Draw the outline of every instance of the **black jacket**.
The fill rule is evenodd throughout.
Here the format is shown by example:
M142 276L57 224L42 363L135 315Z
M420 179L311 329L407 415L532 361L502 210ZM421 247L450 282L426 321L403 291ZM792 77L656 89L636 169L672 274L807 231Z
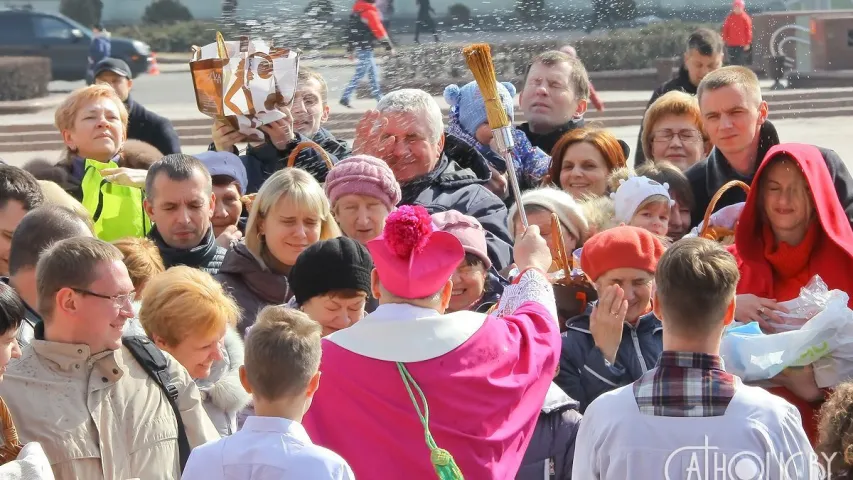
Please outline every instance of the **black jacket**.
M484 186L492 174L484 158L474 149L470 147L466 150L460 149L453 151L454 158L450 158L447 152L442 153L436 168L425 176L401 185L402 195L400 205L422 205L431 214L444 211L455 210L475 218L480 222L486 232L488 255L497 270L501 270L511 263L512 251L512 244L507 225L507 208L501 200ZM462 168L456 160L469 166L469 168Z
M544 479L563 480L571 480L575 442L582 418L579 412L579 403L568 396L556 384L552 383L548 391L534 430L515 480L540 480ZM551 472L550 476L545 476L545 472Z
M159 233L155 224L149 234L149 238L156 244L163 260L165 268L170 268L177 265L183 265L202 270L216 276L228 250L216 244L212 226L207 232L199 245L190 249L177 249L168 245Z
M18 343L22 347L31 343L34 337L35 327L42 322L42 318L40 316L31 306L21 299L26 309L24 318L22 319L17 336ZM8 277L0 277L0 282L10 285Z
M634 327L624 324L621 342L618 348L615 363L611 364L604 357L600 349L596 347L590 329L590 309L587 313L570 320L567 331L562 334L562 347L559 370L555 383L568 395L580 402L580 411L584 412L591 402L604 393L632 383L647 371L655 367L662 352L662 326L660 321L651 313L641 317Z
M732 180L740 180L752 186L754 172L748 176L739 175L731 166L723 154L715 147L706 159L694 165L685 172L694 195L694 207L691 213L692 226L698 225L702 220L713 195L726 183ZM849 220L853 223L853 179L837 153L829 149L819 148L827 164L836 192ZM758 153L755 168L759 166L769 150L780 143L778 134L771 122L767 121L761 128L759 135ZM726 192L717 203L715 211L723 207L746 201L746 194L740 188L733 188Z
M538 134L531 132L529 123L523 123L517 127L522 130L533 145L541 149L546 153L550 155L555 145L564 134L574 129L580 128L584 128L585 122L583 118L569 120L568 123L553 131L545 134Z
M695 96L697 92L697 87L690 82L689 74L685 66L682 65L677 75L673 78L660 86L654 91L648 104L646 110L661 96L671 91L681 91ZM635 154L634 166L635 168L644 163L646 159L644 155L642 142L643 128L641 123L637 146Z
M154 145L164 156L175 153L182 153L178 134L169 120L148 110L143 106L128 97L126 104L128 111L128 125L127 137Z
M278 150L269 140L257 147L249 146L245 154L241 157L247 172L248 182L247 193L256 193L264 182L273 174L287 166L287 160L291 152L299 143L310 140L300 134L296 133L294 139L282 150ZM324 183L329 170L325 162L319 153L311 148L305 148L297 156L294 167L305 170L309 173L320 183ZM333 164L339 160L327 151Z
M313 141L318 144L331 156L339 160L346 158L351 155L351 150L347 144L336 139L333 134L324 128L320 128L316 134L312 138Z

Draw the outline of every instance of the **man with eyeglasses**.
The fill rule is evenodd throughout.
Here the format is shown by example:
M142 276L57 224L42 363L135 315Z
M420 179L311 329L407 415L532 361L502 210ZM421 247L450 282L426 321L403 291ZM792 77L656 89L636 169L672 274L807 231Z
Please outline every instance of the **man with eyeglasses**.
M40 441L52 463L53 472L57 480L85 479L90 480L129 478L172 479L180 477L177 421L169 401L162 389L122 343L122 331L126 321L133 316L132 302L135 295L121 252L115 247L98 239L80 237L59 241L48 249L39 260L36 269L38 305L44 321L36 327L34 340L22 350L22 357L7 368L0 392L15 419L21 441ZM166 353L167 371L171 385L177 390L176 401L190 446L195 447L220 437L202 406L199 391L187 371Z
M729 181L739 180L751 186L755 172L771 148L781 142L776 129L768 120L768 104L763 100L758 79L753 71L745 67L729 66L708 74L699 85L697 96L705 129L714 148L706 159L696 164L685 172L692 188L695 201L691 214L693 226L698 225L715 193ZM837 153L828 149L819 148L826 162L840 202L850 220L853 224L853 179ZM716 210L746 201L746 194L740 189L735 188L727 191L716 204Z

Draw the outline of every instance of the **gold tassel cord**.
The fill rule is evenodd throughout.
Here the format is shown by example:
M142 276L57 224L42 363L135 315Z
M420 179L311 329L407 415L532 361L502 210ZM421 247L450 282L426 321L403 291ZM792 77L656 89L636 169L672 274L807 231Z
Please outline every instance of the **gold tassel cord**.
M510 126L510 121L502 104L498 93L496 77L489 44L472 44L462 50L467 64L472 73L483 96L488 120L491 129L497 129Z
M452 455L446 450L438 447L429 429L429 407L425 396L422 390L403 363L396 362L398 370L424 430L426 443L430 451L430 459L439 480L465 480ZM415 396L413 389L416 390L424 409L422 410Z

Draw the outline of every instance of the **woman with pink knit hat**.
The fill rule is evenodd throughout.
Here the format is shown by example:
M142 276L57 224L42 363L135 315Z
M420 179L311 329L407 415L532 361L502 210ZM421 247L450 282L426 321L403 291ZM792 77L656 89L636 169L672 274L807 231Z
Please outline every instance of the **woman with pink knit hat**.
M347 158L336 164L326 177L325 191L331 205L332 211L344 234L363 244L379 236L385 226L385 220L401 198L401 189L392 171L384 161L368 155L356 155Z
M488 257L485 231L477 219L454 210L432 214L432 221L437 230L449 233L456 237L462 245L466 255L452 276L453 288L447 309L447 314L464 310L485 313L496 304L508 283L492 267L492 263Z

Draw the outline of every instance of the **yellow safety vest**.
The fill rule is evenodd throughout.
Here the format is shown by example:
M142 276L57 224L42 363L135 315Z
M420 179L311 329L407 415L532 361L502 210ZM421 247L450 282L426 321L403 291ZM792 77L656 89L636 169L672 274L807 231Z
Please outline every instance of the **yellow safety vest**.
M100 240L111 241L128 237L145 237L151 229L151 223L143 208L144 193L142 189L112 184L106 181L100 173L103 169L119 167L115 161L103 162L90 159L86 159L84 163L84 175L81 182L82 195L82 203L92 217L95 229L95 234Z

